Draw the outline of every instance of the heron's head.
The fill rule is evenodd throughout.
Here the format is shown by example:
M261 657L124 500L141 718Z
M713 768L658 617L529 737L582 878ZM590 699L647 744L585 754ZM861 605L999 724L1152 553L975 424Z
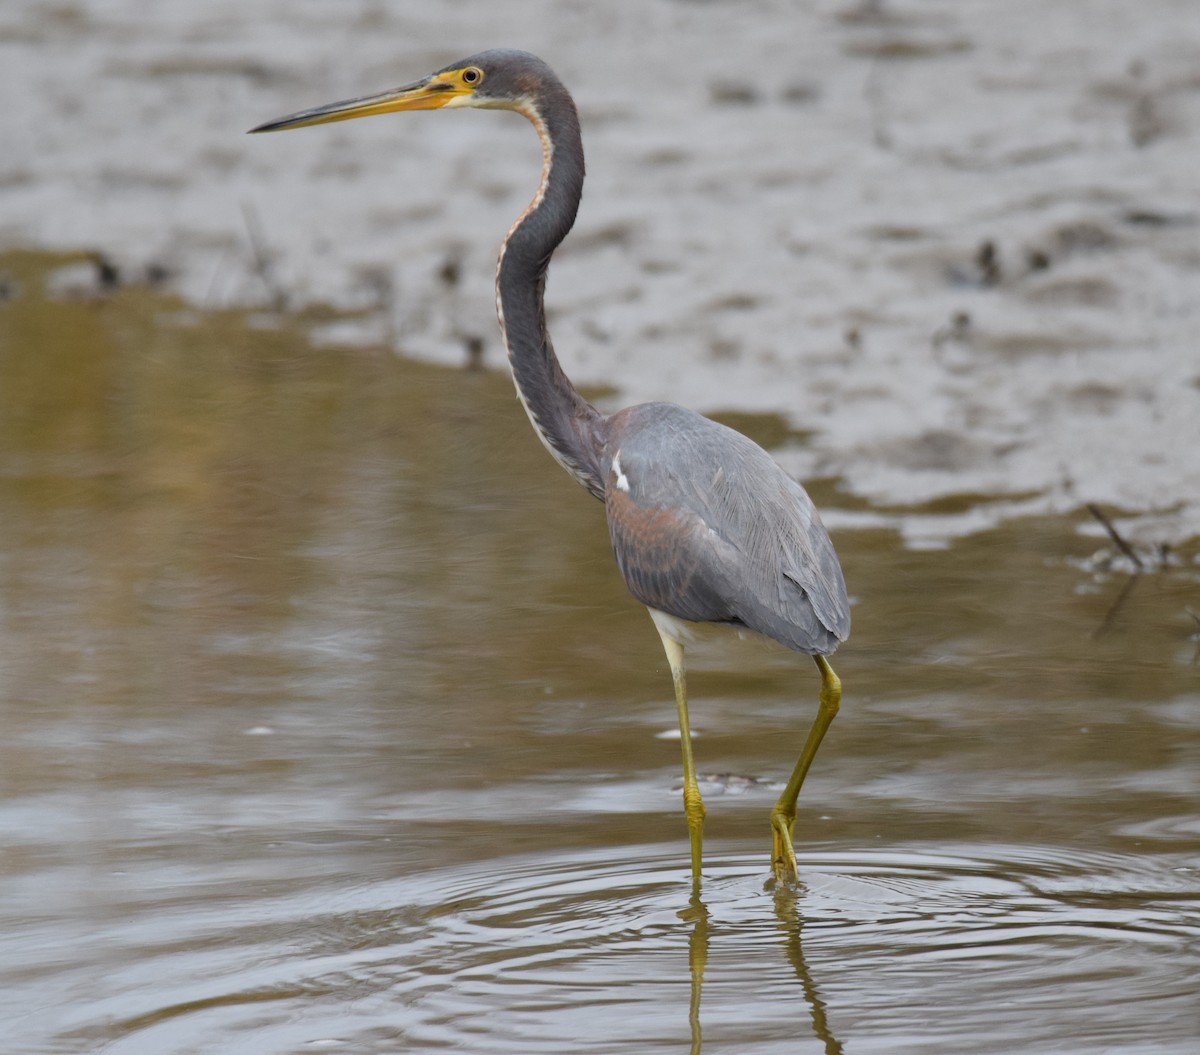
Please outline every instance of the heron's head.
M511 109L526 112L546 91L560 84L548 66L534 55L516 50L497 49L483 52L451 64L421 80L405 86L376 94L342 101L302 111L265 123L250 130L255 133L296 128L391 112L466 107Z

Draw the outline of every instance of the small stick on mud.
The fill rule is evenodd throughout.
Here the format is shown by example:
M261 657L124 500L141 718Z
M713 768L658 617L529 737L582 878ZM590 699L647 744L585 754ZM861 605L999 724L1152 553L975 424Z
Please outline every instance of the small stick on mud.
M1116 624L1118 616L1133 593L1135 588L1141 580L1139 572L1134 572L1125 581L1117 596L1107 610L1101 624L1091 633L1091 639L1096 640L1102 638L1112 631Z
M254 269L267 291L275 311L282 311L286 306L286 297L283 291L275 281L272 272L271 260L256 212L249 204L243 203L241 209L254 264Z
M1145 569L1141 559L1128 543L1122 538L1109 518L1094 503L1088 503L1086 507L1090 512L1104 528L1116 546L1135 566L1139 572Z

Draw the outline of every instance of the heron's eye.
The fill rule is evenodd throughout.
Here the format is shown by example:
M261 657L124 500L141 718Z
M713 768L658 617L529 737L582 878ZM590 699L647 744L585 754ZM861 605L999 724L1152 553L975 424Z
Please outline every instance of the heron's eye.
M475 67L471 67L462 71L461 78L464 84L471 86L479 85L483 78L483 71Z

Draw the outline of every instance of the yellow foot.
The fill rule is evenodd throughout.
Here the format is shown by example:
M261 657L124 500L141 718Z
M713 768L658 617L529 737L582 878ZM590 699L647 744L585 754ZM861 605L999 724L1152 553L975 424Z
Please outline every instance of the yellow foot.
M775 877L779 882L790 885L798 882L798 868L793 846L791 832L792 822L781 814L772 813L771 822L773 839L772 866Z

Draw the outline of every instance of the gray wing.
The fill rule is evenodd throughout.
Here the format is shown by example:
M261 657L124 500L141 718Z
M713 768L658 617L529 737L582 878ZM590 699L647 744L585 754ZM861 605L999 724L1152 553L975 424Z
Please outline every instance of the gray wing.
M645 404L614 415L604 461L608 518L613 550L628 587L639 601L687 620L740 623L801 652L828 654L849 634L849 606L842 574L833 546L808 495L762 449L741 434L672 404Z

